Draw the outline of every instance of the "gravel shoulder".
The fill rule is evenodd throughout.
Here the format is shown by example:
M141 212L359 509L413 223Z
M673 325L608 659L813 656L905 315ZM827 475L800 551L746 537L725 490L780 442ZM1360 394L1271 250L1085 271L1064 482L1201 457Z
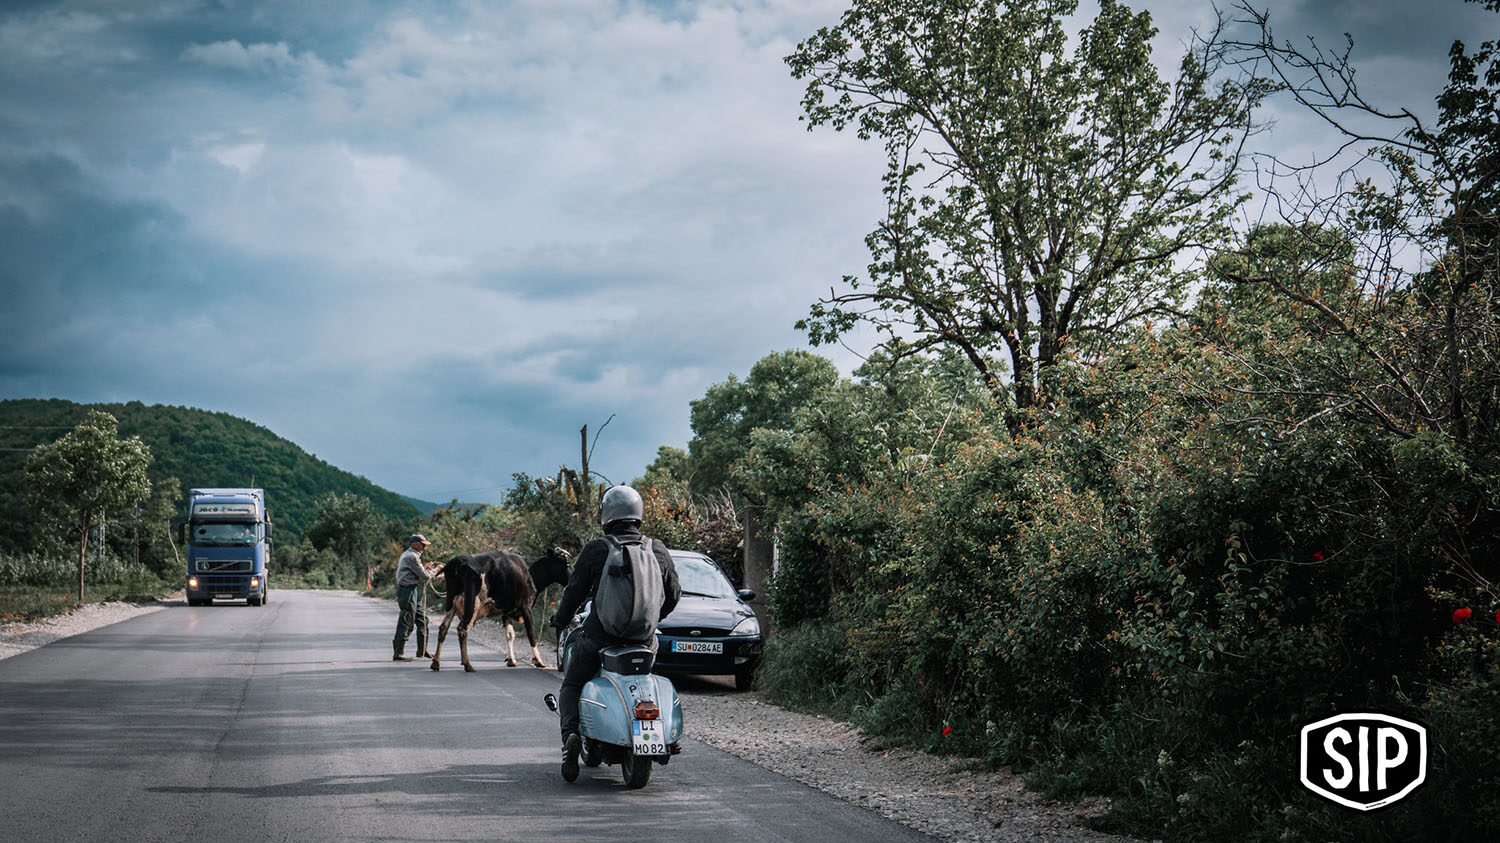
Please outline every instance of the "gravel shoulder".
M67 613L32 622L19 622L0 625L0 660L43 646L57 640L123 621L139 615L160 611L165 608L166 602L137 603L131 602L103 602L86 604ZM183 598L179 593L177 600L182 603Z
M1139 843L1132 839L1084 829L1083 820L1107 812L1109 800L1100 797L1071 805L1046 802L1024 788L1020 777L1007 771L967 770L964 760L938 756L908 748L885 748L847 724L827 718L793 712L768 703L757 692L735 693L730 683L684 676L677 683L692 738L945 841L1047 841ZM6 658L61 639L183 602L181 592L160 603L141 604L117 602L89 604L70 613L30 623L0 625L0 658ZM477 624L470 641L500 653L507 649L503 626L488 621ZM524 665L529 657L522 632L516 654ZM542 653L551 665L556 663L555 647L545 646Z

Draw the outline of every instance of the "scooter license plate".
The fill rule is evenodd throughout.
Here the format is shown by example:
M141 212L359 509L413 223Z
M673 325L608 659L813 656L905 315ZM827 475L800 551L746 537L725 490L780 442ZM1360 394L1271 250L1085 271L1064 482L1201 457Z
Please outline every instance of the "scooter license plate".
M636 755L665 755L667 752L662 723L658 720L635 720L633 730L633 750Z

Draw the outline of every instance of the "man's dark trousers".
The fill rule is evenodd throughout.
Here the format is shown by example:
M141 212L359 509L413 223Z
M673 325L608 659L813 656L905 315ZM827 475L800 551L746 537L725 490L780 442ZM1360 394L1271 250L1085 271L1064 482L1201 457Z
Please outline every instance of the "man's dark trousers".
M397 600L399 611L398 622L393 642L397 650L403 649L406 642L415 627L417 639L417 653L421 654L427 651L426 645L428 634L428 618L419 604L421 585L409 586L399 585L397 591Z
M561 732L564 738L570 733L579 732L581 688L598 673L601 664L600 651L605 645L586 635L578 635L570 646L567 668L559 695L559 708Z

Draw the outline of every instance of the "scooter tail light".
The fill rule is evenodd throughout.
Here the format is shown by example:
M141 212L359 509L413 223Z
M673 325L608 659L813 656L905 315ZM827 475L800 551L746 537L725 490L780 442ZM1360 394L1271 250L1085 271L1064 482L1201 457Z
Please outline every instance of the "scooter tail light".
M635 718L639 720L655 720L659 718L659 708L654 702L644 700L637 702L634 711Z

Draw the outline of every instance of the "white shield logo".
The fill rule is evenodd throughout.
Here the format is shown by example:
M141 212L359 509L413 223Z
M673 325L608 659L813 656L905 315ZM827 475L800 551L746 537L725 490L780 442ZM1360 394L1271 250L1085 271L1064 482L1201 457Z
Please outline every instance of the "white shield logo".
M1301 731L1300 780L1311 791L1338 804L1361 811L1369 811L1391 805L1413 792L1425 779L1427 768L1427 734L1423 725L1387 715L1372 713L1351 713L1334 716L1303 727Z

